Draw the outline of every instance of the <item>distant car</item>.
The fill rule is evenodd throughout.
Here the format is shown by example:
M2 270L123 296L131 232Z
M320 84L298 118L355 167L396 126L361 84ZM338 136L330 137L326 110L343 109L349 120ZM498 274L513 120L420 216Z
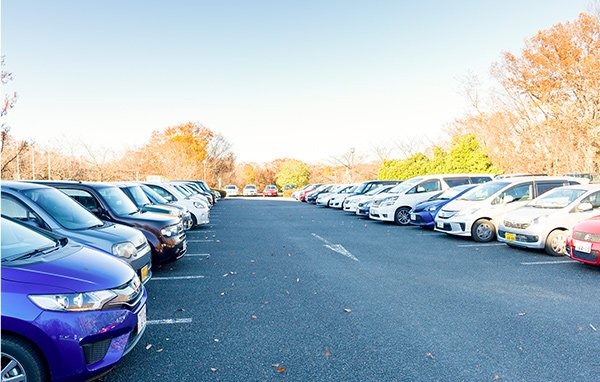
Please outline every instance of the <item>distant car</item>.
M333 198L330 203L330 207L342 209L345 207L345 202L354 196L364 195L372 190L385 185L396 185L402 182L399 180L372 180L367 182L358 183L354 189L349 194L342 197L341 196Z
M518 247L545 249L547 254L553 256L565 256L565 245L568 233L578 222L594 216L600 214L600 184L589 184L563 187L549 191L522 207L505 214L498 228L498 241Z
M597 266L600 265L600 216L597 216L590 219L580 222L573 227L572 232L568 237L566 243L566 252L572 259L583 263Z
M138 230L129 226L102 221L73 199L54 188L38 184L8 181L2 182L1 189L2 216L8 217L34 227L42 228L57 235L63 236L89 246L109 253L129 263L143 282L147 282L151 276L151 248L143 234Z
M284 191L287 191L292 190L296 188L297 188L296 184L286 184L284 187Z
M226 191L226 196L229 197L238 196L239 194L239 190L237 186L233 185L226 185L224 188L225 193Z
M154 182L146 182L144 184L170 202L180 204L186 207L190 211L192 222L192 227L195 227L210 223L209 214L209 209L205 198L202 200L191 198L182 192L177 188L168 183L160 182L152 183Z
M154 264L174 261L184 256L187 249L187 240L181 219L175 216L148 212L141 212L123 191L112 184L91 182L49 181L40 181L39 183L48 185L56 188L74 199L99 218L103 220L130 226L140 230L145 236L152 249L152 260Z
M417 204L410 212L410 224L425 228L434 229L435 225L435 218L443 206L456 199L475 187L476 185L469 184L451 188L435 196L424 202Z
M256 186L252 184L248 185L246 185L243 190L243 196L257 196L258 193L257 190Z
M306 202L306 197L308 194L309 193L315 190L323 184L310 184L304 188L300 194L299 199L302 202Z
M147 294L143 285L130 266L103 251L84 246L67 238L2 217L0 224L2 235L0 255L2 279L1 298L1 337L2 381L88 381L95 380L107 373L141 340L146 328Z
M300 200L300 197L301 195L304 191L306 189L313 186L314 185L310 184L302 187L293 192L291 196L292 196L292 198L296 200Z
M329 190L328 192L320 193L317 198L315 202L316 206L323 206L330 207L330 203L333 198L341 194L348 194L353 187L355 187L354 185L342 184L343 185L338 185Z
M274 196L274 197L278 196L278 190L276 185L266 185L263 191L263 196Z
M444 206L435 219L436 223L435 230L453 235L470 237L479 242L487 242L495 240L497 235L497 228L501 222L504 215L509 212L515 210L548 191L558 187L587 183L588 179L578 178L538 176L534 177L519 177L505 178L480 185Z
M343 189L339 190L333 194L331 196L327 202L327 207L341 209L346 198L350 196L354 195L355 190L359 187L357 183ZM323 199L320 203L324 203Z
M308 203L312 204L316 204L317 199L320 194L329 192L329 191L337 186L338 185L332 184L325 184L318 187L314 190L308 193L305 197L305 201Z
M179 204L175 202L169 201L144 184L140 183L139 184L144 193L153 204L154 205L166 205L171 206L178 209L182 213L183 217L183 221L184 227L187 231L193 227L193 222L190 211L183 204Z
M364 194L352 195L347 198L344 204L343 210L347 212L356 213L359 204L372 200L375 196L388 191L396 185L382 185L371 190Z

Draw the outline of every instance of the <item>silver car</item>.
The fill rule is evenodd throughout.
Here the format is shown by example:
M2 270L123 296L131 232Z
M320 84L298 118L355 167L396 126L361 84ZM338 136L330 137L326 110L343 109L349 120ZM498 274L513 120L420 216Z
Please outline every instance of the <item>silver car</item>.
M562 187L549 191L535 200L520 208L505 214L498 228L498 240L513 246L532 248L544 248L549 255L560 256L565 254L565 245L568 232L578 222L600 214L600 184L587 184Z

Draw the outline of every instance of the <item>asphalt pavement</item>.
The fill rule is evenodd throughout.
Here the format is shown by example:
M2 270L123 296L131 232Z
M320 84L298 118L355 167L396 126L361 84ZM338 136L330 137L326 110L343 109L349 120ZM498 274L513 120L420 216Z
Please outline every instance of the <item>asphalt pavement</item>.
M179 261L154 270L154 278L146 286L149 294L147 331L135 349L122 360L105 381L282 381L599 381L600 305L597 300L600 270L561 258L548 257L541 252L515 249L497 243L483 244L413 227L402 227L363 219L344 212L281 199L235 198L221 201L211 212L211 224L188 234L189 253Z

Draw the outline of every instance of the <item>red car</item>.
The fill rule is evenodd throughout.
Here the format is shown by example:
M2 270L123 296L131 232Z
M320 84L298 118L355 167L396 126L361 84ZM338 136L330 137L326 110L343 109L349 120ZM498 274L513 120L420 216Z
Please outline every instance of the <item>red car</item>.
M322 185L320 184L312 184L307 186L303 189L303 190L299 198L300 201L302 202L306 202L306 196L309 192L313 191L318 187Z
M263 196L270 196L277 197L278 195L278 190L276 185L267 185L262 192Z
M600 216L596 216L596 217L583 221L574 226L571 234L567 239L567 245L566 250L568 255L573 259L587 264L600 265L600 260L599 256L600 248Z

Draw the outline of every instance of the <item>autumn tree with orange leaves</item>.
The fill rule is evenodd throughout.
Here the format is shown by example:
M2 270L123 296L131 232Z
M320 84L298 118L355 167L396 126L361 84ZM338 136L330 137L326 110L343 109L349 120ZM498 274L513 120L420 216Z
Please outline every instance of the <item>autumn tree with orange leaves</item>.
M474 133L487 150L490 157L496 166L508 172L542 172L553 174L576 172L587 172L596 173L600 171L600 19L596 16L583 13L575 21L556 24L549 29L540 31L527 41L520 54L504 53L500 61L493 66L492 75L500 86L499 96L494 95L488 105L483 105L475 88L468 89L474 112L454 124L455 134Z

